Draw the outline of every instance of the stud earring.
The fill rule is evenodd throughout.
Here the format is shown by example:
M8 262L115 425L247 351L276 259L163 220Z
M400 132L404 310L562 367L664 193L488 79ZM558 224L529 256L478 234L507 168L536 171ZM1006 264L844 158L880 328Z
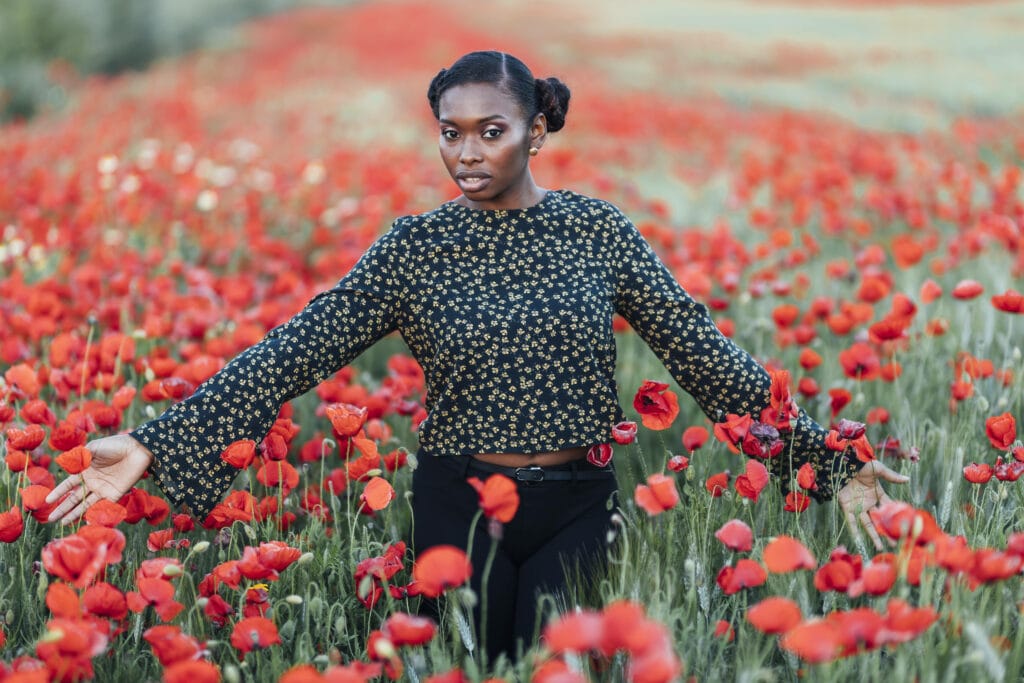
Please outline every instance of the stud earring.
M535 147L531 147L530 149L529 147L529 155L532 156L536 156L539 152L539 148Z

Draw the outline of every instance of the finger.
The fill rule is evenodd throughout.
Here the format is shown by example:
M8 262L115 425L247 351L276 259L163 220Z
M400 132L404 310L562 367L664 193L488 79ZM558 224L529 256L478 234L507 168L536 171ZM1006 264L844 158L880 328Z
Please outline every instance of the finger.
M77 487L69 492L49 514L47 520L49 522L53 522L58 520L65 516L72 508L83 500L87 494L84 487Z
M883 548L883 543L866 510L859 515L859 519L871 538L875 546L876 550L881 551Z
M852 511L848 510L844 511L848 526L858 545L863 545L863 537L858 527L857 521Z
M879 505L886 505L891 503L894 501L883 491L879 491Z
M62 526L66 526L71 524L80 518L86 511L90 507L101 498L98 494L92 492L73 509L61 522Z
M62 498L70 492L77 488L81 483L82 479L80 474L75 474L69 476L59 484L45 497L45 503L50 504Z
M906 483L910 481L910 477L896 472L887 466L880 463L880 467L876 470L876 474L881 478L892 483Z

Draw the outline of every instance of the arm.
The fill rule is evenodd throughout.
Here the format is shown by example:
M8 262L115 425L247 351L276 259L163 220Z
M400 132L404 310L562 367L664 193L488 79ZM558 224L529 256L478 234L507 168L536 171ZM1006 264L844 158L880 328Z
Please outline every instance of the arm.
M219 457L228 444L246 438L259 442L270 429L283 403L310 390L397 327L399 288L397 233L401 223L397 222L390 231L376 241L338 285L315 296L296 316L271 330L263 340L233 358L223 369L203 383L190 397L168 408L163 414L129 432L136 443L118 444L116 452L106 457L106 471L86 471L68 478L54 492L54 499L71 492L81 483L98 494L74 493L57 518L67 515L72 518L101 497L117 498L116 488L129 489L148 466L156 482L174 505L185 505L201 519L218 503L238 472ZM115 486L98 486L108 482L115 467L124 471ZM125 468L122 462L135 452L142 467ZM82 499L86 504L71 510Z
M766 370L747 353L719 331L713 322L706 306L697 302L682 288L639 231L621 212L611 206L609 217L614 243L612 248L619 265L615 307L645 341L681 386L694 397L705 414L715 422L721 422L728 413L751 415L756 421L770 402L770 378ZM792 471L808 461L815 470L817 489L809 494L820 500L829 499L855 475L863 465L825 447L826 430L815 422L801 409L789 436L782 435L787 447L776 457L763 460L763 464L788 487Z

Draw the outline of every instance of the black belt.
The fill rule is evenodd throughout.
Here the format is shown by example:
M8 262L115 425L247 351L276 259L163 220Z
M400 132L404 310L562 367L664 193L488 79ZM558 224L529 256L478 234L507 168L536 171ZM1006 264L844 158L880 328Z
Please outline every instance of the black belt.
M559 469L547 468L539 466L509 467L496 465L479 460L472 457L469 467L487 472L503 474L514 480L533 483L545 481L595 480L615 477L615 471L610 467L598 469L579 469L578 464L574 462L570 463L570 469L564 469L564 465Z

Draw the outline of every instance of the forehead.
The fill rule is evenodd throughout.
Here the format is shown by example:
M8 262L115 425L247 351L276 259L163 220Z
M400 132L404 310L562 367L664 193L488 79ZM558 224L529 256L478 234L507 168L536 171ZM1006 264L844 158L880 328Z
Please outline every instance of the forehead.
M499 115L511 120L521 118L523 114L518 104L509 93L493 83L466 83L448 88L442 95L438 103L439 119L455 122L472 122L485 118Z

